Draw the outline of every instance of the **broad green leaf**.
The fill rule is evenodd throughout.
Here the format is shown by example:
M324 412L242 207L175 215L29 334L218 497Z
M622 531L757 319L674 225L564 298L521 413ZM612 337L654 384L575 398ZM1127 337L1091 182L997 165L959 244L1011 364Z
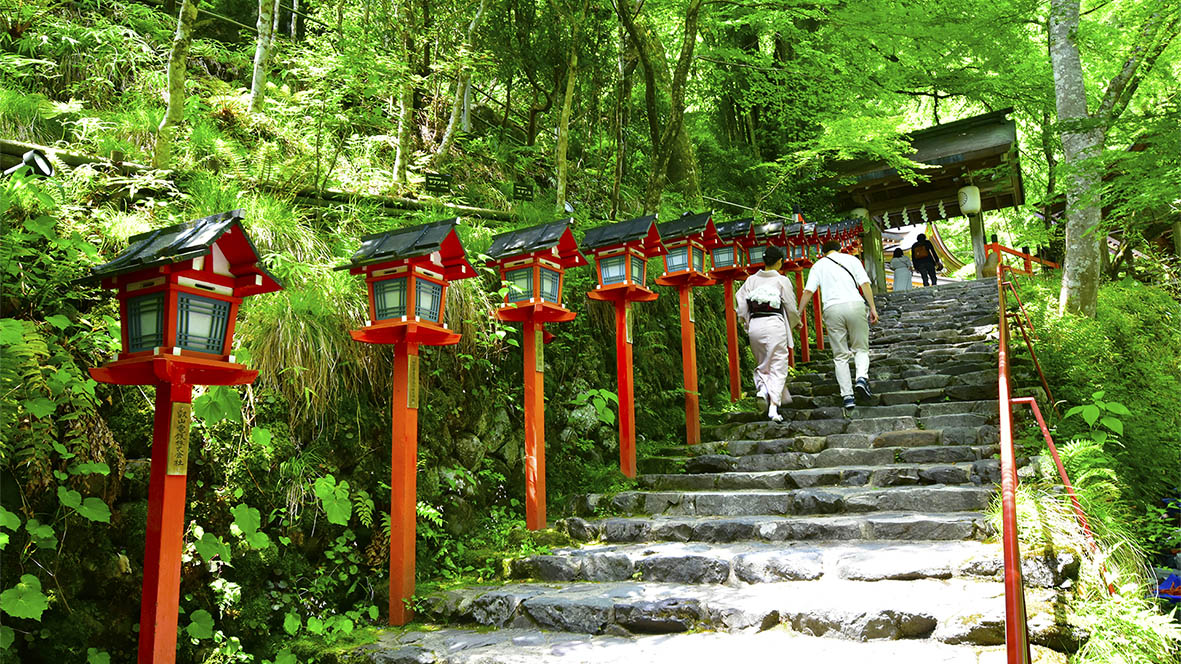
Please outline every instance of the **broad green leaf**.
M211 614L207 611L202 609L192 613L192 622L186 627L186 631L192 638L200 640L213 637L213 620Z
M23 404L26 410L35 418L42 419L53 413L58 405L49 399L44 397L38 397L34 399L24 401Z
M1131 415L1131 411L1122 404L1117 402L1108 402L1107 406L1109 411L1118 415Z
M0 625L0 651L6 650L11 646L15 639L14 631L9 627L4 625Z
M110 655L104 651L100 651L95 648L88 648L87 653L87 664L110 664Z
M47 239L52 240L56 239L56 234L54 230L56 223L54 219L48 216L43 216L33 219L28 219L23 222L24 228L31 232L38 234Z
M86 519L97 522L110 523L111 512L107 504L99 498L95 497L86 497L77 511L77 512Z
M379 616L379 609L375 606L370 606L368 610L368 614L371 620L377 620Z
M270 451L272 448L272 432L268 429L260 427L256 427L251 430L251 442L265 450Z
M1096 401L1102 400L1105 395L1105 391L1098 391L1092 394L1092 399Z
M1100 416L1100 409L1094 405L1085 405L1082 410L1082 416L1089 426L1093 426Z
M72 323L69 318L61 314L57 314L46 317L45 321L60 330L63 330L69 327Z
M317 635L322 635L324 632L324 623L320 618L312 616L307 619L307 627L310 632Z
M223 421L241 422L241 414L242 406L240 396L235 389L223 386L214 386L193 401L193 414L208 426L212 426Z
M7 546L10 540L10 536L8 533L0 532L0 551L3 551Z
M11 512L0 506L0 527L15 531L18 530L21 524L20 517L16 514Z
M47 524L41 524L36 518L30 518L25 525L25 529L29 532L32 539L39 548L51 549L56 548L58 541L52 527Z
M218 556L222 562L227 563L231 561L231 553L228 545L219 537L209 532L204 532L200 539L196 541L194 545L197 553L206 562L210 561L214 556Z
M302 626L302 621L299 615L293 612L288 612L285 617L283 625L284 629L289 635L296 635Z
M298 661L295 655L288 650L283 650L278 653L274 662L274 664L298 664Z
M1071 408L1067 411L1063 417L1066 418L1081 413L1084 407L1082 406L1076 406Z
M338 614L333 622L333 631L336 633L351 634L354 630L354 624L352 620L345 616L339 616Z
M85 463L75 464L68 469L71 474L79 475L98 474L106 476L111 472L108 464L100 462L83 462Z
M82 498L80 493L76 491L70 490L63 486L57 487L57 494L61 503L65 506L76 510L82 505Z
M351 504L348 491L348 484L345 480L337 484L333 475L329 474L316 480L313 487L314 492L319 499L330 523L346 526L351 516Z
M1111 417L1103 417L1100 421L1102 425L1106 427L1118 435L1123 435L1123 426L1122 421L1117 418Z
M48 598L42 593L41 584L38 578L30 574L24 574L16 585L0 594L0 607L6 613L15 618L27 618L40 621L42 614L48 607Z
M240 504L230 510L235 520L231 525L231 532L244 538L250 547L256 549L263 549L270 545L269 537L265 533L259 532L261 521L260 511L244 504Z
M8 318L0 319L0 346L8 346L15 345L23 340L24 326L22 322L18 320Z

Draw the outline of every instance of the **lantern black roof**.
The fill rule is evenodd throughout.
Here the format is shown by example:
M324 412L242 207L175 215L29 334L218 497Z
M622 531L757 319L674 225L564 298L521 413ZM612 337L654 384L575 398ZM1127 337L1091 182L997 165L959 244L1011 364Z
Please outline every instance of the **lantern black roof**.
M754 226L754 236L757 241L764 241L783 234L786 225L781 221L771 221Z
M444 242L459 222L459 218L451 218L425 224L395 229L390 231L362 236L361 245L350 259L349 264L337 267L338 270L380 262L421 256L440 250Z
M257 250L241 226L244 210L238 209L212 215L195 220L135 235L129 238L129 246L112 261L92 268L91 275L79 281L92 281L201 257L209 253L213 245L236 227L240 229L241 239L234 242L236 253L243 259L246 250L253 254L254 260L246 273L260 274L264 279L263 290L251 289L255 292L267 292L283 288L276 279L259 264ZM246 261L231 261L240 265Z
M586 264L585 258L578 253L571 229L574 219L570 217L559 221L516 230L494 236L487 254L493 263L516 256L547 250L557 249L560 261L564 267L573 267Z
M800 223L794 223L786 226L785 232L788 237L793 237L799 235L804 225Z
M701 213L686 212L679 218L666 222L658 224L657 228L663 241L676 240L687 236L700 234L711 235L716 234L712 222L712 211L706 211Z
M643 239L647 237L656 221L656 215L650 215L596 227L588 230L581 244L582 250L592 250L607 246L621 245Z
M716 224L717 233L720 239L725 240L734 240L749 235L753 226L754 218L744 218Z

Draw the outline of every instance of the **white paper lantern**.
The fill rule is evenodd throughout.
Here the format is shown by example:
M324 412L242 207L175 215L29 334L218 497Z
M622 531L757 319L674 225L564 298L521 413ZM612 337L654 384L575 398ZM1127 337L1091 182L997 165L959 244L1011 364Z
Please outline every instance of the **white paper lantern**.
M967 214L977 214L981 212L981 201L979 188L975 186L966 186L959 189L959 205L962 213Z

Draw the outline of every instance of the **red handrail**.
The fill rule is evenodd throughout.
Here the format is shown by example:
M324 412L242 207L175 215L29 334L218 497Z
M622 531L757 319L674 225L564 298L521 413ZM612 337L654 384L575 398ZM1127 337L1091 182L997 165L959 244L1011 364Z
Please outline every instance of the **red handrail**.
M1003 259L996 274L999 300L998 386L1000 427L1000 462L1002 501L1002 530L1005 594L1005 624L1007 664L1027 664L1031 663L1020 554L1017 534L1016 503L1017 473L1013 438L1009 380L1008 327L1005 305L1005 285Z

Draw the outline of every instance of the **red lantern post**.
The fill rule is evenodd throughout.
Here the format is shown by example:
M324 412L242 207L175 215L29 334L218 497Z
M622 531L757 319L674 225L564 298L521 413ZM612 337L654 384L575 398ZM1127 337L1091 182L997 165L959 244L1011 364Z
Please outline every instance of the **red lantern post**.
M545 324L573 320L577 314L562 307L562 292L565 269L588 264L579 252L570 228L573 218L531 227L495 236L488 251L488 265L500 268L501 280L510 286L504 303L496 313L497 319L507 322L522 322L523 328L525 414L526 508L527 529L536 530L546 527L544 401L544 344L553 338L544 329Z
M391 416L392 428L391 465L391 516L388 618L390 625L405 625L413 617L406 603L415 590L417 425L419 400L419 346L424 345L444 346L458 343L461 335L450 330L444 320L447 287L451 281L477 276L468 261L455 229L460 219L454 218L367 236L348 264L337 267L365 277L368 294L370 320L363 329L349 331L354 340L366 343L395 345Z
M129 247L111 262L94 268L86 281L100 280L102 287L116 289L120 306L122 350L115 361L89 371L95 381L119 385L154 385L156 390L138 656L139 664L175 663L178 609L192 394L193 385L238 385L252 383L258 372L236 363L231 353L234 324L240 304L246 296L281 290L279 283L258 264L259 255L242 227L243 210L236 210L130 237Z
M817 350L824 350L824 342L821 301L819 292L815 292L812 299L816 346ZM816 224L812 236L812 245L815 250L815 260L819 260L824 255L823 245L830 237L830 231L829 226L823 226ZM802 215L798 215L801 220ZM802 283L797 280L797 284Z
M741 399L741 382L739 374L739 365L737 323L737 315L734 302L734 280L747 277L748 247L754 236L753 218L744 218L715 225L718 236L717 243L709 247L711 254L711 267L710 276L724 284L724 304L726 320L730 397L733 403Z
M598 283L593 291L587 293L590 299L613 302L616 322L617 392L619 404L619 447L621 472L628 477L636 477L634 380L632 354L633 344L631 303L656 300L657 294L646 288L646 271L648 258L665 253L656 226L656 215L648 216L593 228L586 232L582 245L583 252L591 256L595 264Z
M711 246L717 242L717 236L710 211L696 214L686 213L678 219L658 225L659 233L668 252L665 256L665 271L656 281L658 285L675 287L678 291L682 334L682 351L686 414L686 442L692 446L700 442L700 411L697 378L695 335L695 315L692 289L697 286L708 286L717 283L706 273L705 262L706 246Z

